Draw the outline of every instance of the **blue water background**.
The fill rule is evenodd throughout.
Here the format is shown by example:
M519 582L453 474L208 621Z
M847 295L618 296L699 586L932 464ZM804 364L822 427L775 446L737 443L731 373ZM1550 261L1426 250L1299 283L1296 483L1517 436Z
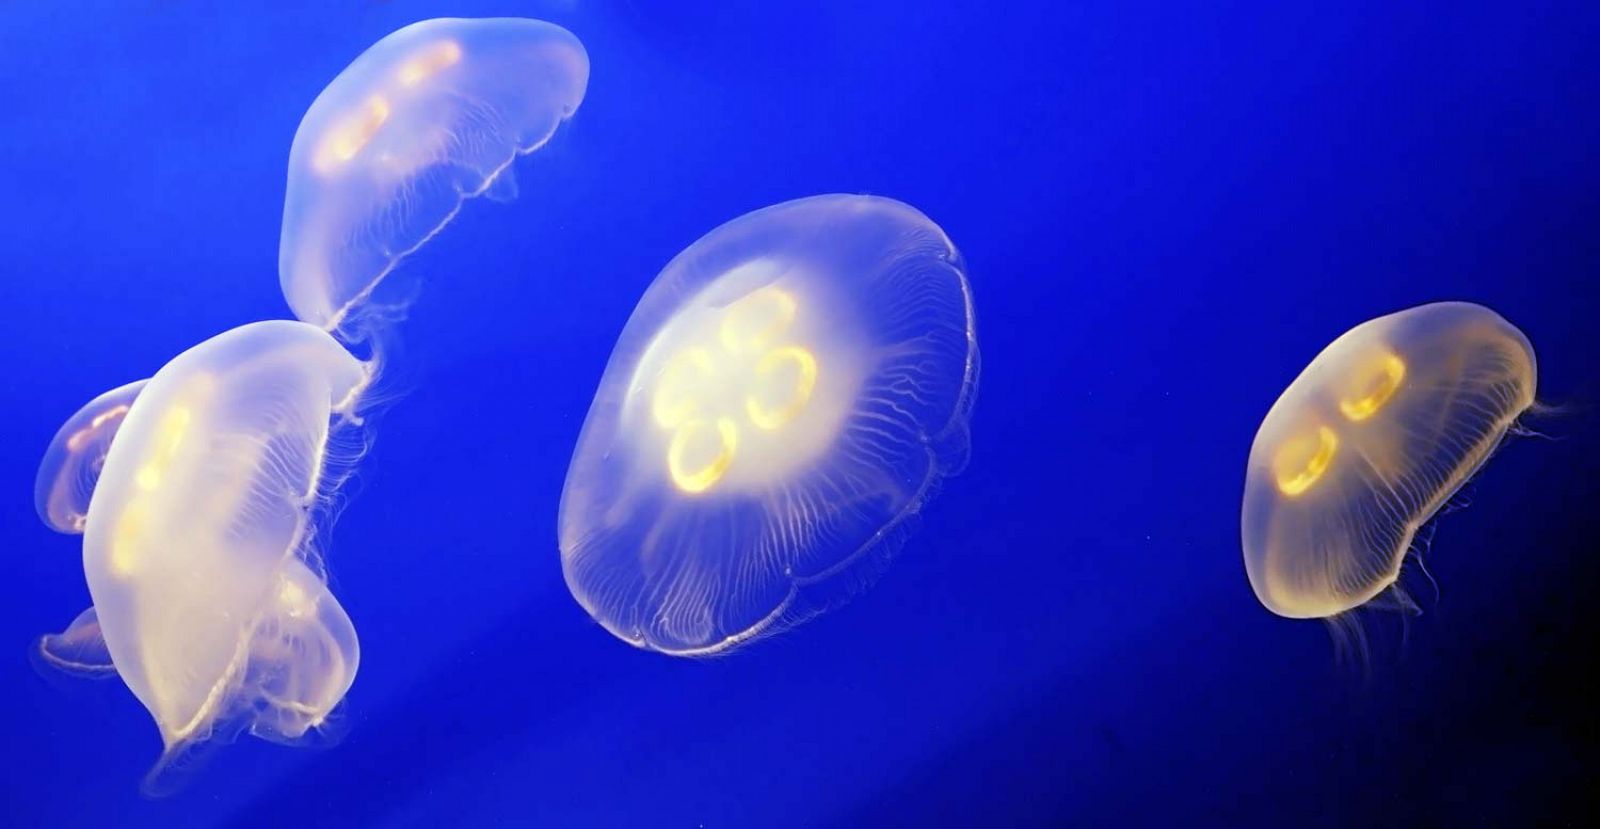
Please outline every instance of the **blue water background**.
M1535 825L1593 807L1597 774L1595 586L1600 525L1600 292L1600 9L1593 4L1112 2L793 3L173 2L8 3L0 22L0 424L0 695L0 823L10 826L532 825L582 827ZM286 314L275 271L287 152L301 113L342 67L383 34L423 17L543 16L577 33L594 65L587 102L551 146L516 167L522 198L508 205L475 202L406 269L420 286L395 359L397 389L330 539L332 583L361 633L363 655L338 748L306 752L245 739L218 754L177 797L150 802L136 788L160 746L149 716L120 683L53 683L30 670L25 649L88 605L76 540L46 531L31 511L33 469L53 431L81 403L231 326ZM555 515L568 458L612 343L642 291L669 257L724 220L783 199L839 191L889 195L916 205L946 229L969 263L985 362L969 467L927 509L921 528L878 585L831 615L726 659L688 662L635 651L605 634L566 595L555 546ZM1338 662L1322 626L1271 617L1249 592L1236 540L1243 467L1255 427L1278 393L1325 343L1357 321L1445 298L1487 303L1526 331L1539 351L1542 397L1569 409L1535 424L1559 440L1513 440L1470 488L1471 506L1441 521L1427 562L1439 591L1412 573L1422 617L1373 617L1371 676Z

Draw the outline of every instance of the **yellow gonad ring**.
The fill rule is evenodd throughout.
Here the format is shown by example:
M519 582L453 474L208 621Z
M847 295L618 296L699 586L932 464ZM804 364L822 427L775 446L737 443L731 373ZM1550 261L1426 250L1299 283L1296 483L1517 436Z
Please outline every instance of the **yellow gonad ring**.
M382 95L374 95L368 99L365 110L339 123L321 144L314 160L314 166L319 172L327 173L349 161L359 154L378 132L390 115L390 106Z
M794 321L798 305L791 295L777 288L768 288L747 296L730 306L719 329L719 338L724 348L732 352L757 351L767 346L769 341L788 328Z
M162 417L156 443L146 463L138 468L134 480L139 491L150 492L159 486L167 468L173 463L193 421L193 412L186 406L174 406ZM110 567L119 576L129 576L134 570L134 558L145 523L144 514L147 495L136 494L130 501L115 526L111 548Z
M1306 435L1291 440L1280 449L1274 461L1274 468L1277 486L1283 494L1292 497L1300 495L1310 489L1326 472L1336 454L1339 442L1336 432L1325 426L1319 426L1315 436Z
M719 418L714 425L703 419L691 420L683 424L674 435L668 449L668 468L674 483L680 490L692 494L702 493L718 482L730 467L737 445L737 430L733 422L726 418ZM715 456L697 468L687 469L684 455L713 435L718 444Z
M711 377L716 370L711 355L705 348L695 347L681 352L670 359L662 369L652 401L652 415L661 428L670 430L675 428L697 413L698 407L691 392L696 382Z
M1394 395L1405 375L1406 367L1404 362L1392 352L1385 354L1376 369L1364 380L1361 396L1341 398L1339 408L1346 417L1355 422L1366 420L1382 408Z
M97 415L91 420L90 424L71 435L67 442L68 449L75 452L81 449L88 440L94 436L96 430L106 423L124 416L132 407L127 404L121 404Z
M118 576L127 577L134 572L134 560L141 543L146 524L145 511L139 502L134 502L125 509L114 525L109 561L111 571Z
M165 470L172 462L192 420L192 414L189 408L181 406L175 406L166 413L162 419L156 445L148 462L138 468L134 481L141 490L150 491L156 489L160 482Z
M462 50L459 44L454 41L445 41L434 45L424 53L407 61L401 67L398 73L399 82L404 86L411 87L459 61L462 55Z
M818 372L816 359L808 350L795 346L789 346L770 351L756 365L755 372L758 377L767 377L785 363L795 365L796 373L794 387L789 401L777 409L768 409L752 395L746 399L746 413L752 423L764 430L774 430L790 422L803 411L815 388Z

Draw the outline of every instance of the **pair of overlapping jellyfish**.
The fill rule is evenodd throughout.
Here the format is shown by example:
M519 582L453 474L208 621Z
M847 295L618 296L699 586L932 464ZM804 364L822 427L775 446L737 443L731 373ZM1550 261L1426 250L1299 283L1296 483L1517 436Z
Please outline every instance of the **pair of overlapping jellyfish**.
M1351 621L1345 614L1383 595L1396 595L1403 564L1417 534L1488 459L1523 413L1535 406L1537 363L1528 339L1500 315L1479 305L1443 301L1391 314L1357 325L1325 348L1271 407L1256 436L1249 457L1242 513L1243 552L1249 581L1264 607L1284 617Z
M40 640L38 661L72 673L119 676L150 711L167 748L148 784L159 787L172 760L208 739L244 730L267 739L297 742L323 726L354 680L360 658L355 627L326 584L322 558L314 548L319 514L364 443L343 433L360 425L363 395L379 372L378 357L360 361L337 339L362 340L378 323L364 299L397 263L439 230L471 195L510 188L509 164L544 144L583 99L588 77L587 55L575 36L537 20L431 20L397 31L365 52L329 85L306 112L291 149L280 255L280 283L298 321L262 321L228 331L182 353L149 379L118 388L92 401L58 432L41 465L36 492L38 512L52 528L83 535L83 565L93 604L63 633Z
M157 721L166 749L150 783L192 746L242 731L294 743L324 726L354 679L360 655L354 626L328 588L315 542L322 508L357 456L364 395L378 376L380 356L360 361L341 343L367 339L390 315L375 307L372 293L391 270L443 228L471 196L512 194L510 164L545 144L582 101L587 87L588 55L568 31L536 20L426 20L385 37L354 62L312 103L292 145L280 256L280 285L298 321L263 321L228 331L181 354L152 377L96 397L61 428L41 464L35 500L47 525L84 536L84 567L94 606L37 647L39 661L69 673L121 677ZM886 563L941 480L964 464L979 366L972 298L961 259L944 232L914 208L886 198L827 194L768 207L719 226L672 260L648 289L621 333L578 441L559 508L559 549L568 586L579 603L608 630L634 645L684 655L717 653L796 623L847 595Z

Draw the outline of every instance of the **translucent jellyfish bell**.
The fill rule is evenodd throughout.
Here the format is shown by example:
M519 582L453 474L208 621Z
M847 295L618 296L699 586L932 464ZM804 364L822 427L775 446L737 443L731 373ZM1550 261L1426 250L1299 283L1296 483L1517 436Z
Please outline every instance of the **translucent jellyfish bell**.
M141 380L110 390L92 400L70 418L55 435L45 453L36 478L35 494L36 510L45 524L62 533L77 534L83 531L91 495L113 438L135 399L147 381Z
M1273 405L1257 433L1250 453L1242 513L1243 552L1249 580L1258 598L1272 612L1291 618L1330 617L1365 603L1395 583L1414 535L1489 457L1519 415L1534 403L1537 364L1526 336L1493 311L1470 303L1447 302L1420 306L1365 322L1344 334L1322 351Z
M717 228L676 257L648 288L618 340L579 438L565 484L558 523L565 578L576 600L610 632L637 646L678 654L715 653L804 619L863 585L902 543L909 524L944 478L964 464L979 370L971 291L957 251L939 227L910 206L882 197L827 195L789 202L748 214Z
M242 710L249 703L251 733L266 740L295 743L312 729L320 727L351 686L359 664L359 647L353 624L321 578L299 559L287 560L271 587L248 644L249 659L236 695Z
M298 322L274 321L246 325L210 339L177 357L150 380L121 424L95 489L84 537L84 567L104 645L119 675L154 716L170 757L209 737L241 727L269 739L294 740L322 723L353 680L358 658L355 634L347 616L308 563L314 515L330 479L330 420L348 420L369 379L369 370L319 328Z
M67 675L97 679L108 678L116 675L116 670L105 644L95 609L91 607L78 615L63 633L45 635L38 640L34 655L39 666Z
M304 116L291 148L280 254L280 281L295 316L329 330L337 329L399 261L427 241L454 217L464 199L486 193L508 199L516 190L509 166L517 156L538 150L583 101L588 76L588 58L580 42L567 30L539 20L503 19L431 19L399 29L364 52L321 93Z

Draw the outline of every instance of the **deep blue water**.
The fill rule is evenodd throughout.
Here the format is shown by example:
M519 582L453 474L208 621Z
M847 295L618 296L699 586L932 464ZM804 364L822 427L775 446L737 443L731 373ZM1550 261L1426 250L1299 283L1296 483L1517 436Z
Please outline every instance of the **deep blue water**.
M0 530L9 596L0 605L0 823L9 826L1304 826L1583 825L1595 816L1600 740L1596 719L1600 358L1600 10L1593 3L1491 4L1127 2L891 3L135 2L12 3L0 21L0 302L9 319L0 347ZM287 153L302 112L336 72L383 34L427 16L519 14L560 22L585 41L594 69L586 103L551 146L517 166L522 198L511 204L474 203L406 269L423 286L400 333L398 388L331 536L333 584L363 638L341 745L314 752L240 739L165 801L142 800L137 781L160 751L153 722L121 683L68 684L33 673L25 649L88 605L76 541L40 526L30 503L35 464L56 427L85 400L238 323L287 315L275 269ZM870 192L909 201L942 225L967 257L985 361L968 471L950 481L886 576L845 608L728 658L693 662L636 651L609 637L566 594L555 544L555 515L568 458L613 341L639 295L669 257L721 222L774 202L822 192ZM1257 424L1277 394L1327 341L1360 320L1443 298L1486 303L1525 330L1539 352L1541 397L1566 411L1533 424L1556 440L1514 439L1469 488L1471 505L1440 520L1427 563L1439 590L1412 575L1421 617L1369 616L1370 670L1339 663L1323 626L1272 617L1248 589L1236 538L1244 462Z

